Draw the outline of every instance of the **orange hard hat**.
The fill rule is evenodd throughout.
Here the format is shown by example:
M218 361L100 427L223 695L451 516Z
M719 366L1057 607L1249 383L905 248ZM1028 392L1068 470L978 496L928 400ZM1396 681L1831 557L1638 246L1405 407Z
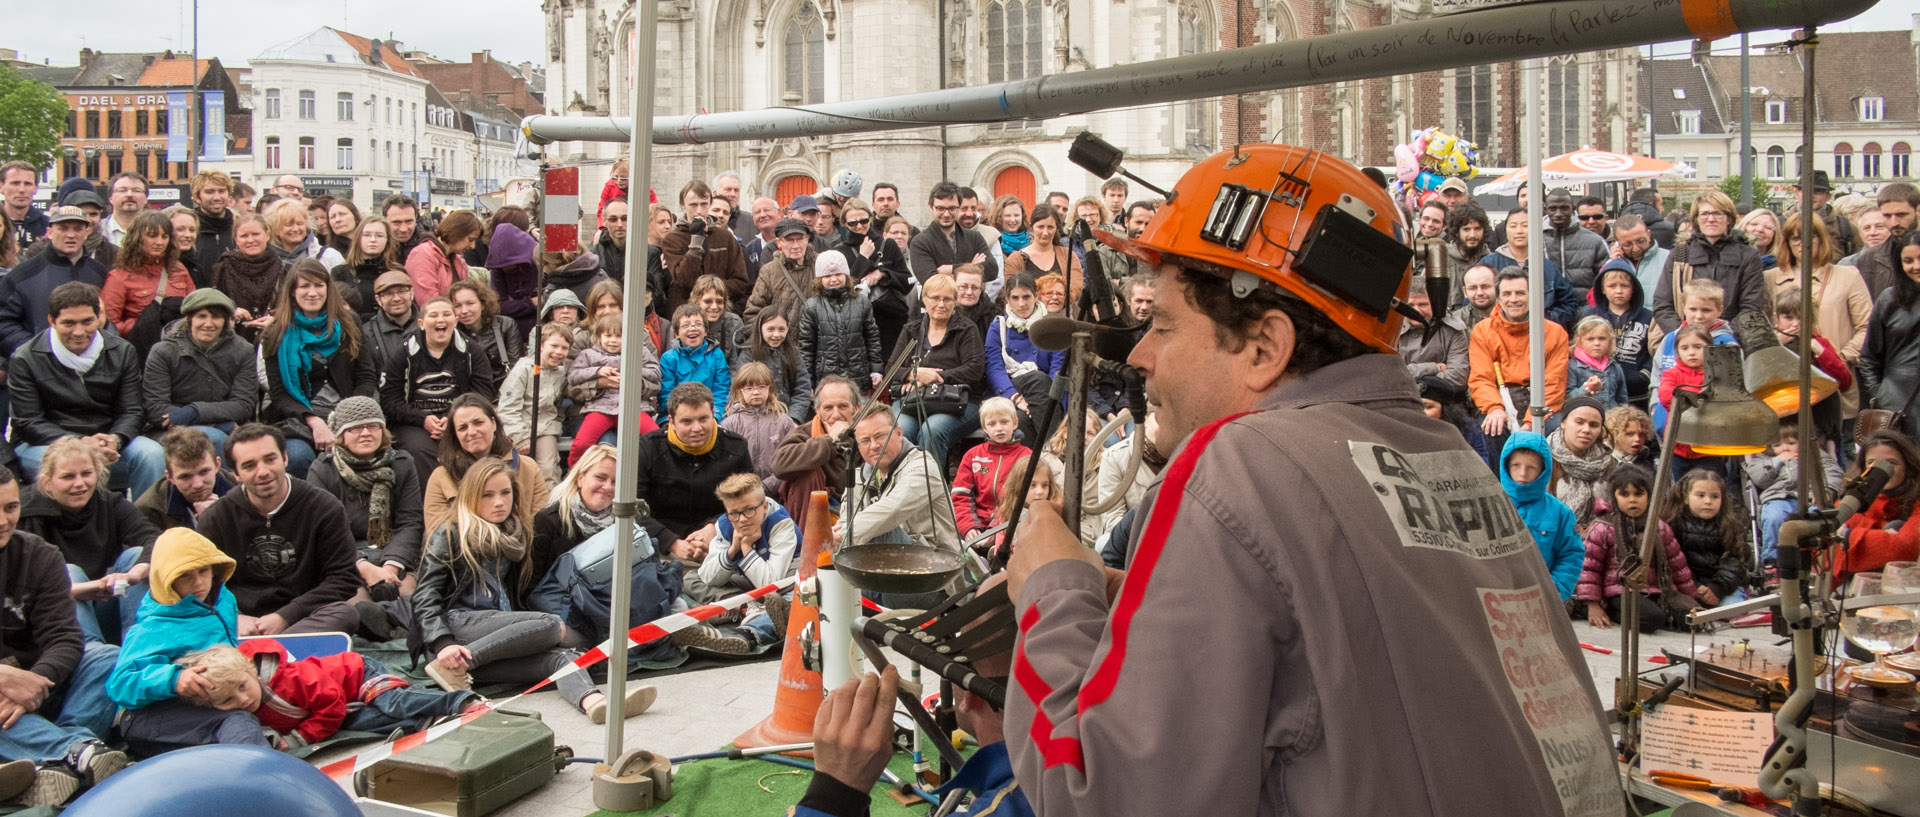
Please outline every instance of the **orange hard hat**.
M1383 352L1394 353L1403 318L1394 308L1407 294L1412 256L1402 215L1385 189L1353 165L1323 152L1297 146L1264 144L1240 146L1200 161L1179 180L1167 204L1158 210L1137 240L1095 230L1105 243L1155 266L1164 262L1233 278L1236 294L1243 296L1263 282L1277 286L1311 305L1355 338Z

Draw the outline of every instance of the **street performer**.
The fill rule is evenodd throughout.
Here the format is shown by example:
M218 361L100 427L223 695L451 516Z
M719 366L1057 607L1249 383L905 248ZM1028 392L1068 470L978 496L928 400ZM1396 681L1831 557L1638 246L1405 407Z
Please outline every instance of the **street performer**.
M1101 562L1045 503L1036 503L1014 542L1008 578L1021 636L1012 666L1005 730L1019 785L1039 815L1454 815L1484 813L1613 817L1623 806L1612 748L1552 578L1498 482L1450 424L1426 418L1396 346L1410 265L1401 220L1386 191L1355 168L1327 154L1292 146L1254 145L1215 155L1190 170L1138 239L1101 238L1159 269L1151 329L1127 361L1145 375L1159 422L1158 447L1175 453L1141 506L1128 572L1111 598Z

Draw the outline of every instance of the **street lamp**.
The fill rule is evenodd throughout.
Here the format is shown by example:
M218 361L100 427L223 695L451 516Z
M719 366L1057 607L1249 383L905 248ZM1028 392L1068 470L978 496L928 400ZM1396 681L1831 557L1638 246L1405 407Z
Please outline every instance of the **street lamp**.
M437 169L437 160L432 158L424 158L419 160L420 164L420 169L425 175L426 182L422 189L421 199L423 204L430 202L431 194L431 183L432 175Z

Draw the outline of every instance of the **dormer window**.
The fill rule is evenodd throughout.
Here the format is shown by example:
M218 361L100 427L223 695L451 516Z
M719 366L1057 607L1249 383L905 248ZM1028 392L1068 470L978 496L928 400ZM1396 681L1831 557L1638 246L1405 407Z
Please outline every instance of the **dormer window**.
M1859 120L1863 122L1878 122L1884 119L1884 97L1874 97L1862 97L1858 99L1858 106Z
M1683 100L1688 97L1684 88L1674 88L1672 92L1673 94L1673 98L1677 100Z
M1700 133L1701 123L1701 111L1681 111L1676 113L1678 132L1682 135L1696 135Z
M1787 116L1787 103L1783 100L1767 100L1765 110L1766 122L1770 124L1785 124Z

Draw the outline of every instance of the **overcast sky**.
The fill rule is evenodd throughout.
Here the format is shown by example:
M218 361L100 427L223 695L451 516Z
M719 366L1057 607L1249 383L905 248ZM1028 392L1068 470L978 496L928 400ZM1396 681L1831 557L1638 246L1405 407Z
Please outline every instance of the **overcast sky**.
M474 51L489 49L502 61L544 61L544 25L539 0L437 0L200 0L200 51L236 65L275 45L328 25L371 38L398 39L408 48L423 49L444 59L463 60ZM6 36L0 34L0 47L18 48L23 59L72 66L81 46L110 51L190 50L194 0L81 0L77 3L18 1L7 12ZM1909 29L1913 22L1904 0L1884 0L1862 16L1832 27L1839 31ZM1783 38L1768 31L1755 36L1755 42L1769 42Z

